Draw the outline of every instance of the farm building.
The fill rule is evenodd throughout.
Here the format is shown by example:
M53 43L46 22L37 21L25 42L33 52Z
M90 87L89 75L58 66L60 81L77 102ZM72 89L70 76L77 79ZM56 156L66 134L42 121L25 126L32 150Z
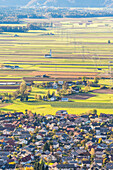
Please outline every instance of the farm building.
M63 85L64 81L58 81L59 86L60 85Z
M52 52L50 48L50 54L45 54L45 58L52 58Z
M57 89L58 87L57 83L55 81L52 86L53 86L53 89Z
M50 101L57 101L57 100L56 96L54 96L50 98Z
M70 100L67 98L62 98L61 101L64 102L68 102Z
M75 86L73 86L72 89L73 92L79 93L80 89L79 87Z
M70 81L66 83L68 84L68 86L76 85L75 84L75 82Z

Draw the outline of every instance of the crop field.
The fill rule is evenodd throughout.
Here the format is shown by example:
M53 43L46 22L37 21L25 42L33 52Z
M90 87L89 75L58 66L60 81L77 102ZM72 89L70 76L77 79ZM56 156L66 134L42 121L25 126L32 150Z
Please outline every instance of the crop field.
M20 87L17 85L1 85L1 83L21 83L23 80L28 81L43 82L60 80L69 81L76 81L80 79L84 76L87 78L92 80L95 76L100 78L99 83L108 86L113 86L113 82L112 79L113 75L112 71L113 67L113 18L109 17L110 18L78 18L72 19L68 18L58 19L31 19L23 20L24 26L28 23L39 23L48 22L53 23L53 27L49 27L45 30L30 30L29 32L23 33L4 32L0 34L0 93L5 92L13 92ZM10 104L0 104L0 110L7 111L13 111L15 110L20 111L31 110L38 113L49 114L52 112L54 115L57 110L65 109L70 113L77 114L85 112L89 110L96 109L100 112L113 113L113 92L111 89L103 90L95 87L90 90L90 92L83 95L79 94L69 97L70 102L41 102L35 101L35 94L46 94L47 90L34 87L30 94L28 102L20 102L18 98ZM49 54L50 48L52 51L52 58L45 58L45 54ZM17 66L18 68L13 69L5 67L8 66ZM46 75L50 77L48 78L38 77L38 76ZM55 90L50 89L51 93ZM19 36L15 36L16 33Z

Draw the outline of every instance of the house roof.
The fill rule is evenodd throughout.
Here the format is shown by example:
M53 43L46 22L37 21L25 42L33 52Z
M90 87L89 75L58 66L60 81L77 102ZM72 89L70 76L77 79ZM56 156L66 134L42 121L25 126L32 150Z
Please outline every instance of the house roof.
M17 165L13 164L5 164L5 169L15 169L15 166Z
M68 114L66 110L60 110L55 113L57 114Z
M27 156L22 158L21 161L24 162L29 162L27 161L31 160L31 155L29 155Z
M59 168L65 168L66 169L71 168L75 168L75 165L73 164L59 164L58 163L57 168L61 169Z
M90 164L92 162L87 160L85 161L86 160L82 161L84 165L85 164Z
M112 169L113 170L113 163L107 163L106 166L107 169Z
M95 159L94 161L96 164L101 163L103 163L103 160L101 159Z

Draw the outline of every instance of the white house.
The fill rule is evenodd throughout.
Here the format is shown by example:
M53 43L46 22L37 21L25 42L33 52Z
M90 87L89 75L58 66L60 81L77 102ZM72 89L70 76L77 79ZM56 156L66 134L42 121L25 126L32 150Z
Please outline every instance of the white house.
M58 81L59 86L60 85L63 85L64 81Z
M41 135L37 135L36 137L38 140L42 140L42 136Z
M33 128L28 128L27 131L32 132L34 132L35 129Z
M23 139L19 141L19 144L28 144L28 141L24 139Z
M50 98L50 101L57 101L57 97L55 96L54 96Z

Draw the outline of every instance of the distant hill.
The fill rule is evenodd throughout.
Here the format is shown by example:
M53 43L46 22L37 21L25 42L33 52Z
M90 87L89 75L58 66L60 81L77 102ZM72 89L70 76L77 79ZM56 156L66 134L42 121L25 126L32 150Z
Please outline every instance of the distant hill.
M42 5L48 6L61 7L107 7L105 6L109 7L113 7L113 0L0 0L0 6L28 6L39 5L43 6Z
M28 4L27 5L27 6L36 5L36 4L41 5L51 6L58 7L104 7L108 6L109 7L113 7L113 0L30 0Z
M27 4L29 4L27 3L31 0L0 0L0 6L11 6L9 7L14 6L25 6Z

